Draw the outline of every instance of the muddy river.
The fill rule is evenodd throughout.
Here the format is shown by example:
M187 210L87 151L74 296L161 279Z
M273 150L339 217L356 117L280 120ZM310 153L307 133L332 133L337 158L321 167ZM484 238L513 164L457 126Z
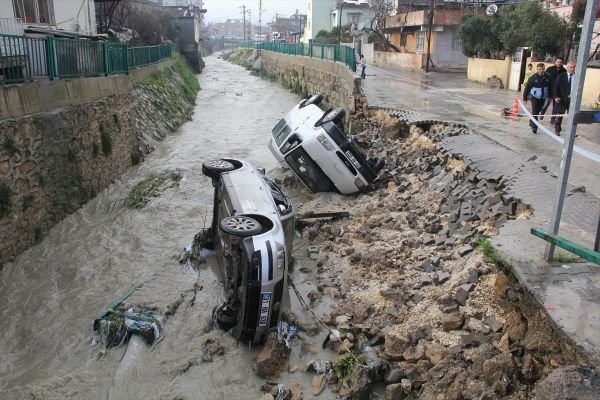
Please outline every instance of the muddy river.
M209 179L201 174L203 160L226 156L245 159L268 170L275 168L275 161L266 147L273 124L298 101L297 97L276 84L256 78L243 69L212 56L207 59L207 69L198 77L201 87L193 119L164 141L144 163L134 168L97 197L52 229L42 242L24 253L0 272L0 399L258 399L262 382L251 368L259 349L237 344L232 337L213 328L209 313L222 296L213 258L197 272L186 270L177 261L181 251L211 217L212 188ZM91 347L92 323L99 312L135 286L141 286L127 302L171 314L164 323L163 335L152 348L137 341L102 354L98 346ZM147 177L178 168L184 176L177 187L171 188L140 210L109 207L128 195L134 184ZM225 355L214 356L213 362L202 362L202 351L206 338L217 338L225 348ZM304 291L311 290L299 275L297 280Z

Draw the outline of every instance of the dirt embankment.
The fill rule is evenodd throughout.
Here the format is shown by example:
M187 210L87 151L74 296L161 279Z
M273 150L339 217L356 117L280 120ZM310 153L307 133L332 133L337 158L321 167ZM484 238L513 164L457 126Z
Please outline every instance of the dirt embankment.
M316 308L324 301L333 301L333 311L323 316L325 322L340 332L340 338L327 344L340 355L332 361L333 373L318 372L313 379L313 391L326 383L343 398L366 399L377 382L384 383L385 399L528 399L548 397L548 389L536 396L537 384L560 366L587 365L588 361L557 329L532 297L519 285L493 251L485 238L496 234L499 226L508 219L527 218L532 211L515 199L504 197L502 181L480 180L464 161L439 151L436 142L444 135L470 134L467 128L434 122L406 126L382 110L368 118L353 121L355 139L371 154L385 157L386 167L377 188L370 193L353 196L322 194L298 205L297 212L350 211L350 218L333 221L305 220L300 243L310 248L314 263L317 290L310 294L311 305ZM284 179L283 184L293 191L293 179Z

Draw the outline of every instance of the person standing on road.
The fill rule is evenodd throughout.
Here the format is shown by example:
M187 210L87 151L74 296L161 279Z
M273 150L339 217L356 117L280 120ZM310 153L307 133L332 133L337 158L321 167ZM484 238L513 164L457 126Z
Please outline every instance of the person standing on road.
M535 72L533 69L533 64L531 63L529 63L527 67L527 71L525 73L524 78L522 83L523 89L524 91L525 86L528 81L528 80Z
M557 57L554 64L546 69L546 73L550 74L552 89L555 89L556 81L559 75L567 71L563 65L564 61L562 57ZM552 95L547 103L546 103L541 111L541 114L545 114L550 102L552 102L552 115L560 114L556 110L556 102L552 101ZM555 122L555 118L553 115L550 122L553 124ZM543 119L543 115L542 117L539 119Z
M574 78L575 62L571 61L567 65L566 71L558 76L554 88L554 100L553 113L563 114L569 110L571 93L571 89L573 84ZM560 137L561 127L563 117L561 116L556 116L554 122L556 135Z
M523 95L524 102L527 102L529 96L531 93L532 113L532 118L538 121L538 117L547 99L552 97L551 77L544 71L546 66L542 63L537 63L537 73L531 76L527 82ZM537 126L533 120L529 120L529 124L532 130L532 133L537 134Z
M366 72L365 74L367 64L366 61L366 60L363 54L361 54L360 57L359 63L361 67L361 78L364 79L366 78Z

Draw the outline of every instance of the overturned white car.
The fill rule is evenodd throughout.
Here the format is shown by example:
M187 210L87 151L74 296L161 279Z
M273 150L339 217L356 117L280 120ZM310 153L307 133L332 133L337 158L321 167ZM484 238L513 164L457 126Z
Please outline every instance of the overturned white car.
M385 163L382 159L367 159L345 134L340 123L346 114L342 107L324 112L319 106L323 95L317 94L300 102L273 128L269 148L280 164L291 169L295 174L311 192L335 192L347 194L368 190L370 184L374 182Z

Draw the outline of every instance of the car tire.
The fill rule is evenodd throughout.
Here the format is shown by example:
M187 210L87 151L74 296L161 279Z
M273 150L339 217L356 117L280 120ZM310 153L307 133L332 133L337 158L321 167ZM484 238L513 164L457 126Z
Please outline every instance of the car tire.
M209 177L214 178L218 178L222 173L230 171L236 169L235 165L229 161L222 159L212 160L203 162L202 169L203 174Z
M319 127L328 122L332 122L336 124L342 120L345 116L346 112L344 108L339 107L325 113L315 124L315 127Z
M247 216L241 215L233 216L227 217L221 220L219 224L221 231L235 237L247 237L255 235L262 231L262 227L260 223L253 218Z
M220 329L227 331L234 327L237 322L237 316L233 308L226 303L216 306L213 310L213 322L216 322Z
M300 104L299 108L302 108L306 106L311 104L320 105L323 99L323 95L319 93L317 93L302 101Z

